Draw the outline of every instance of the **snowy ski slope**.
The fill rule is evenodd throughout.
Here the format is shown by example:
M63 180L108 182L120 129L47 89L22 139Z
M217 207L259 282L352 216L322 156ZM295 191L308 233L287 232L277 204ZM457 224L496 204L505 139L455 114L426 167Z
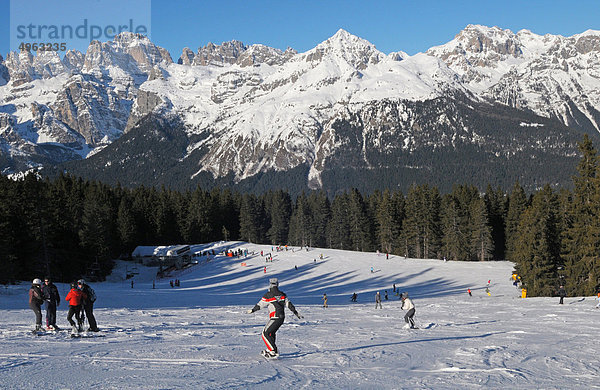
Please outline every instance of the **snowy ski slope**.
M593 297L567 298L561 307L557 298L522 298L509 281L513 264L506 262L470 263L407 259L402 257L324 249L272 251L270 246L231 242L205 245L218 250L243 247L256 254L243 258L218 257L172 276L181 280L181 288L170 288L169 278L157 280L155 289L151 289L155 268L138 267L133 289L125 274L132 264L120 263L105 283L91 283L98 296L95 313L101 331L98 337L71 339L66 331L36 337L27 333L33 328L34 314L27 306L28 282L0 290L0 389L43 388L194 389L296 388L339 389L410 389L414 388L459 389L471 388L586 389L600 387L598 326L600 315ZM245 314L263 295L270 277L279 277L281 290L287 293L305 319L297 320L290 312L277 336L281 359L267 362L258 353L265 347L259 335L267 319L266 310ZM403 310L392 290L393 283L410 294L415 304L419 330L404 330ZM374 293L387 291L390 299L383 302L383 309L375 309ZM67 328L65 301L58 308L58 325ZM266 263L259 251L273 254L273 262ZM329 309L322 308L323 292L329 297ZM68 285L58 284L63 300ZM358 303L350 303L351 293L358 293ZM484 294L489 279L491 296ZM473 291L473 297L467 296L467 287Z

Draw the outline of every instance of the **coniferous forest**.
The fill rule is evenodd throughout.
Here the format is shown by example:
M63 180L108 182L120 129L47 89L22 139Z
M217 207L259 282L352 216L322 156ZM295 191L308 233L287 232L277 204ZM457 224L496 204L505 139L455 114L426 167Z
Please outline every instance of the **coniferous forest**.
M19 181L0 176L0 282L5 284L47 275L58 281L67 281L93 273L101 278L109 273L114 259L128 256L136 246L204 243L219 240L242 240L255 243L333 248L356 251L374 251L412 258L433 258L464 261L512 260L530 296L552 296L562 283L570 296L595 294L600 287L600 174L599 157L589 137L585 136L579 145L581 156L572 190L552 188L548 185L528 195L517 182L509 192L490 187L480 189L470 185L455 185L450 193L441 194L437 188L426 185L413 185L406 194L387 190L366 195L353 188L330 199L322 192L302 193L294 199L284 190L275 190L259 195L220 189L179 192L165 188L141 187L130 189L63 175L51 180L29 175Z

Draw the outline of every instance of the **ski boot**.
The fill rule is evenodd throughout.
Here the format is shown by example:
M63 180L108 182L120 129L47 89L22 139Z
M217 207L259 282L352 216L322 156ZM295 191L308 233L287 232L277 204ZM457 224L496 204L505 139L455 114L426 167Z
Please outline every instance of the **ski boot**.
M275 359L279 357L279 353L275 351L273 351L263 350L262 352L261 350L261 355L267 359Z

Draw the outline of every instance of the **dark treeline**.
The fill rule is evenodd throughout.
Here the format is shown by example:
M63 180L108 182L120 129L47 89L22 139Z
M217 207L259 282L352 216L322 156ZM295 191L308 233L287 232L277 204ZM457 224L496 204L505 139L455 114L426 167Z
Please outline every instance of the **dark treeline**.
M467 261L512 260L530 296L545 296L554 294L561 283L570 295L592 295L600 288L600 170L597 153L587 135L580 144L582 158L577 168L573 190L562 189L556 192L549 185L529 196L517 182L509 193L488 186L484 193L471 185L455 185L450 193L441 195L437 188L426 185L413 185L407 192L377 191L367 196L353 189L329 199L324 192L301 193L294 201L287 191L277 190L258 195L220 189L179 192L170 190L142 187L127 189L62 175L50 181L30 175L19 181L0 177L0 282L5 283L46 275L65 281L94 273L101 278L110 272L113 259L128 255L137 245L159 245L203 243L220 240L240 240L263 244L320 247L359 251L379 251L399 256Z

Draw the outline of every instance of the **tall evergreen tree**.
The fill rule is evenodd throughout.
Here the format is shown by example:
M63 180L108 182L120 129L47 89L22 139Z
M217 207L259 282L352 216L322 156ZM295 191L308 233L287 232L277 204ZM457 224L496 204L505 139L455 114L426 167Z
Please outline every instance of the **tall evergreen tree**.
M244 194L241 199L240 216L239 214L240 222L240 236L242 240L254 243L262 243L264 239L264 205L255 194Z
M385 253L392 253L394 248L393 244L398 235L399 230L398 222L396 218L397 214L393 200L390 194L389 190L385 190L380 196L376 209L376 221L378 248Z
M499 260L505 258L505 234L506 206L507 202L505 193L501 188L493 189L489 184L484 196L491 232L492 244L494 248L493 254L493 258Z
M313 247L324 247L328 246L328 242L327 237L328 227L331 217L331 204L324 191L320 191L318 192L311 192L308 197L308 202L310 210L310 219L312 223L311 237L310 239L309 246Z
M471 220L473 224L471 234L471 247L476 258L480 261L490 260L493 253L493 243L491 229L490 224L489 226L488 210L483 199L478 199L473 202L471 206Z
M586 134L579 146L582 157L577 167L577 174L574 178L574 189L571 204L567 213L568 220L565 225L565 231L563 235L563 253L565 261L565 272L567 292L571 295L593 295L600 289L600 169L596 150L593 146L590 138Z
M288 240L289 226L292 211L291 208L291 200L289 194L281 190L267 193L265 201L267 210L270 220L270 226L267 232L267 236L271 244L274 245L287 244Z
M352 242L348 233L350 230L350 220L348 211L349 205L349 196L346 192L342 194L338 194L333 200L331 206L331 220L328 226L328 246L331 248L346 250L352 250Z
M506 247L505 256L507 260L514 261L514 254L517 238L518 240L519 229L518 229L521 217L528 206L528 201L525 192L518 182L516 182L509 197L508 202L507 214L505 224L505 237Z

